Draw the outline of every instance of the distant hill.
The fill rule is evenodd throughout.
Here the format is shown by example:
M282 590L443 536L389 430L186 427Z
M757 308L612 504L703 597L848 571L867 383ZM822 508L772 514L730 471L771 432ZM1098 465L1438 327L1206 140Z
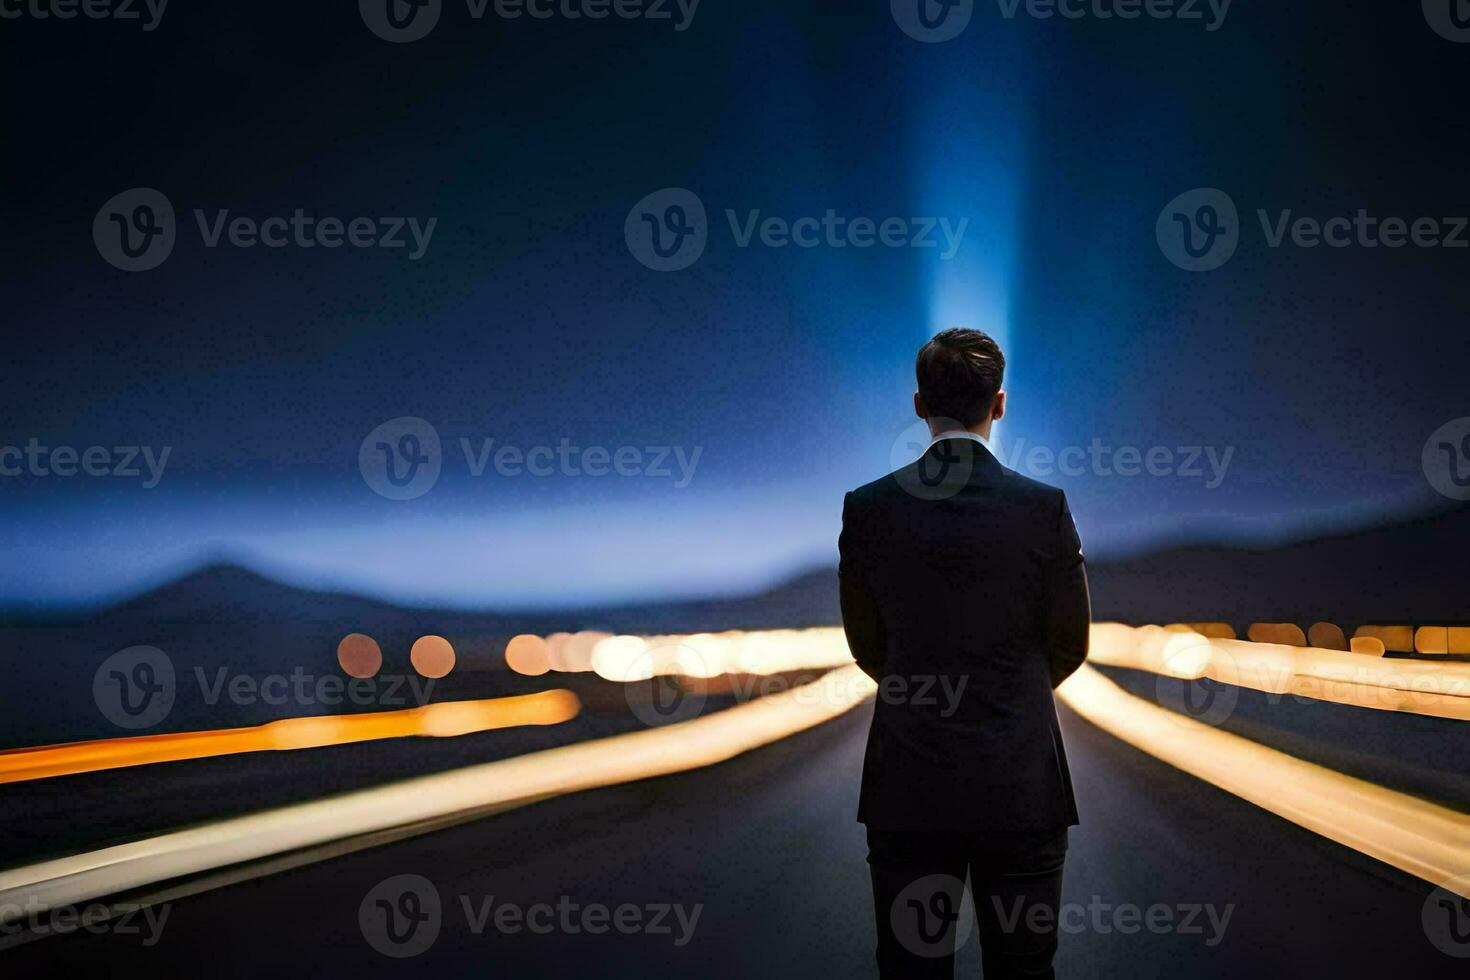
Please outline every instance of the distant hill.
M436 685L435 699L498 697L535 690L545 682L505 670L505 645L514 634L588 630L634 633L674 633L829 625L840 623L836 569L818 569L756 594L694 601L528 612L408 608L362 596L298 589L237 566L216 563L103 611L62 617L11 617L0 630L0 669L6 670L7 711L0 723L0 745L34 744L116 734L92 701L92 675L107 656L133 645L153 645L167 653L181 678L180 699L168 721L171 730L258 724L303 711L295 702L215 705L203 697L199 679L221 672L259 676L303 671L314 677L337 676L336 645L349 632L364 632L378 640L384 655L383 676L415 677L408 654L416 638L431 633L449 638L460 660L455 671ZM1255 620L1333 621L1350 630L1361 623L1470 623L1470 508L1458 508L1389 526L1262 550L1181 548L1091 567L1095 619L1137 623L1206 619L1230 621L1239 631Z
M260 626L353 624L362 631L433 627L443 630L467 627L476 631L539 632L586 629L614 631L700 631L714 628L751 629L780 625L823 625L838 622L835 570L822 570L802 575L763 592L737 597L599 607L573 607L558 611L481 611L400 606L370 597L296 588L237 565L212 564L109 608L73 618L74 622L122 627L138 625Z
M1306 626L1323 619L1350 628L1366 623L1470 623L1470 507L1454 507L1390 525L1256 550L1209 547L1179 547L1124 560L1089 565L1095 619L1140 624L1203 620L1227 621L1242 631L1255 621L1290 621ZM840 622L835 568L809 573L759 595L724 601L646 609L649 619L662 619L662 612L675 612L686 628L796 626Z
M1350 627L1366 623L1423 623L1452 624L1470 622L1470 507L1456 507L1392 525L1295 543L1267 550L1237 550L1215 547L1176 548L1124 561L1098 564L1091 569L1096 618L1134 623L1208 619L1232 622L1240 628L1254 621L1288 621L1306 625L1322 619Z
M1381 527L1259 550L1206 547L1175 548L1125 560L1090 564L1095 619L1139 623L1210 619L1244 626L1254 621L1277 620L1308 624L1321 618L1349 626L1367 622L1470 623L1470 507L1456 507ZM388 631L425 629L503 634L585 629L673 632L828 625L840 622L835 568L817 569L757 594L701 600L527 612L406 608L363 596L297 589L238 566L215 564L78 621L115 627L162 625L313 626Z

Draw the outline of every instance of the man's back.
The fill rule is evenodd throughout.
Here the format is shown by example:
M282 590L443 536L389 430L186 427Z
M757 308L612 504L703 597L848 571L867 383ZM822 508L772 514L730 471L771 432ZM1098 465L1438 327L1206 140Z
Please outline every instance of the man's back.
M857 662L881 685L864 767L859 819L873 829L1032 833L1059 831L1078 820L1051 692L1085 657L1089 609L1080 545L1063 494L1002 467L978 440L959 437L937 441L919 461L847 495L841 544L842 614Z
M920 460L847 495L840 543L842 612L849 645L859 664L880 686L865 759L858 819L866 824L878 939L876 956L882 978L950 977L963 881L971 881L986 979L1050 978L1069 829L1078 819L1052 693L1086 656L1090 611L1080 544L1063 493L1001 467L983 443L1006 413L1005 357L993 338L979 331L954 328L932 337L917 356L914 410L934 439ZM1002 917L1002 909L1028 909L1019 920Z

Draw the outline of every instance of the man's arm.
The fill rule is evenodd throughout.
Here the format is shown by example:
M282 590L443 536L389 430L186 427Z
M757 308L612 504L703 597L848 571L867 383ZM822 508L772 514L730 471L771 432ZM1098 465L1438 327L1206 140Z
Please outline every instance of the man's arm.
M1055 531L1056 541L1049 557L1046 580L1044 637L1048 654L1052 688L1056 688L1078 669L1087 656L1090 630L1090 599L1081 545L1064 493L1058 493L1059 509Z
M876 603L863 574L858 556L859 545L855 529L854 509L850 494L844 499L843 526L839 541L840 560L839 571L841 608L845 633L851 651L860 668L873 679L882 682L886 645L886 635Z

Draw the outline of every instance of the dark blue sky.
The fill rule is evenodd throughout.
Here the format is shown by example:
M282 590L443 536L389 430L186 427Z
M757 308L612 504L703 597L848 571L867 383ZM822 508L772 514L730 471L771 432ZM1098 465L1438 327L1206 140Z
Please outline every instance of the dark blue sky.
M1035 474L1065 487L1094 558L1181 540L1270 541L1344 523L1368 523L1433 503L1419 460L1428 433L1465 414L1467 249L1269 248L1254 211L1415 217L1469 214L1462 101L1470 51L1430 32L1416 4L1389 12L1377 3L1235 4L1220 31L1178 21L1008 20L986 3L957 40L923 45L897 29L886 2L704 2L687 31L648 21L474 21L452 1L429 38L395 46L369 34L352 5L306 12L285 4L170 10L153 32L110 22L6 22L12 90L4 149L6 259L0 280L7 349L0 444L171 447L162 480L25 474L0 478L0 600L75 602L130 591L210 557L232 557L301 584L334 584L419 602L537 605L753 588L834 557L841 491L884 473L906 440L913 351L936 329L960 323L994 330L1011 354L1011 415L998 437L1001 450L1166 447L1176 468L1199 446L1201 476L1117 476L1115 455L1081 475ZM385 249L205 248L193 209L244 214L438 218L423 258ZM766 216L965 220L959 249L738 247L725 210ZM618 477L473 475L459 447L489 439L524 451L544 444L700 451L692 475ZM108 266L92 244L92 218L113 194L139 185L162 190L179 214L178 244L160 268L131 275ZM1241 210L1241 245L1223 269L1191 274L1169 263L1155 239L1155 220L1169 199L1198 186L1225 189ZM630 255L623 224L636 201L666 186L692 189L709 211L709 247L690 269L654 273ZM358 467L359 445L376 426L403 415L431 421L445 445L442 476L425 496L393 502L371 491Z

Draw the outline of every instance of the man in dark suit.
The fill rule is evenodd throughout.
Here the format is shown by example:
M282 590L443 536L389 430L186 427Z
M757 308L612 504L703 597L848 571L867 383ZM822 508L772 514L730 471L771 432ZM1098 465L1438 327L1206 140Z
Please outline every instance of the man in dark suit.
M969 934L970 916L961 912L964 879L969 873L986 980L1052 976L1067 830L1078 818L1052 693L1081 663L1087 652L1090 610L1082 549L1063 493L1004 468L985 446L993 424L1005 415L1004 356L984 332L956 329L935 336L918 354L915 408L934 440L916 462L846 495L840 544L841 602L847 639L857 663L880 685L863 770L858 820L866 824L879 939L877 956L882 977L952 977L956 937Z

